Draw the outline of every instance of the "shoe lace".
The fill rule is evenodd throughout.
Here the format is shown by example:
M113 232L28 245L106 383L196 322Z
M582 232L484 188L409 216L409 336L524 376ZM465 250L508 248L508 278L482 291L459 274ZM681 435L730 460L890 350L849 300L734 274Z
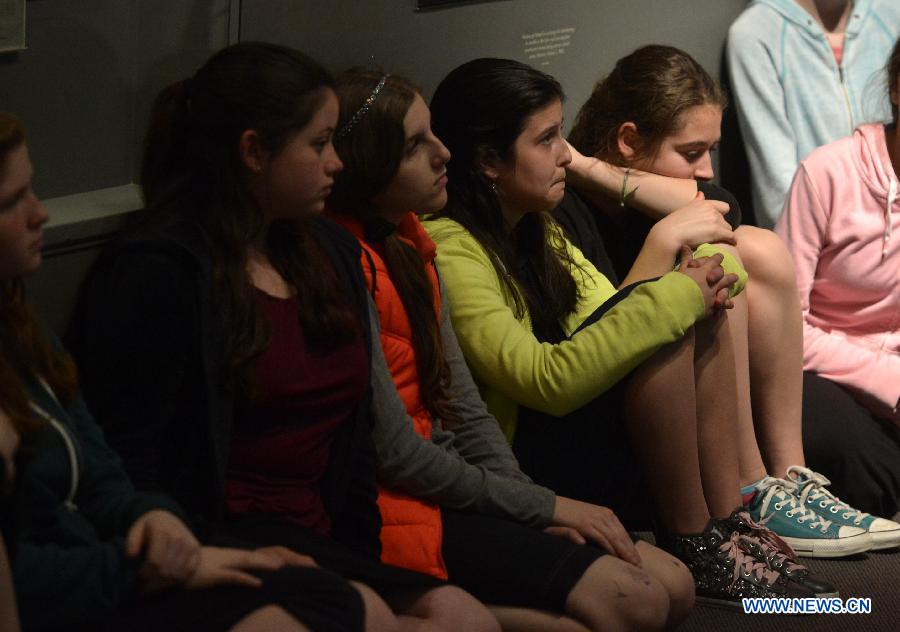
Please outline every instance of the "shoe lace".
M831 483L825 476L807 469L794 466L788 469L789 474L796 470L802 476L797 483L800 487L799 498L802 503L818 503L822 509L827 509L835 514L842 512L843 519L853 519L854 524L858 526L871 515L861 511L847 504L824 487Z
M758 523L746 512L740 512L738 515L747 528L746 532L742 534L745 542L757 545L767 558L782 566L788 572L808 571L807 567L797 562L797 556L791 546L773 531Z
M742 569L747 576L752 577L758 581L763 581L769 586L773 586L779 577L778 573L746 552L742 544L742 535L737 532L733 532L730 537L719 546L719 550L726 554L727 558L735 563L731 585L733 587L740 577Z
M795 485L785 480L769 477L766 487L760 490L764 492L761 504L762 510L760 515L765 515L770 504L774 504L775 510L781 510L786 504L791 508L784 514L792 518L796 516L796 520L800 523L812 521L809 525L811 529L819 529L822 533L826 532L832 523L810 509L796 496L794 491ZM762 527L773 517L774 513L769 512L759 523Z

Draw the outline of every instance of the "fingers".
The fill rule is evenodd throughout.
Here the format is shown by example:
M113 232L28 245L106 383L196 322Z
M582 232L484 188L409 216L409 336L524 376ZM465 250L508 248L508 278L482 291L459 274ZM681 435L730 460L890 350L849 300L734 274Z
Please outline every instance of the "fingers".
M706 281L710 287L715 287L718 282L725 276L725 272L721 265L708 267L706 275Z
M574 528L559 526L551 526L544 530L546 533L566 538L573 542L573 543L581 545L586 543L586 539Z
M734 307L734 303L730 298L728 289L723 288L716 293L715 308L718 309L731 309Z
M738 275L731 273L724 275L713 287L717 295L721 289L725 289L727 292L738 280Z
M277 570L285 565L285 561L276 555L255 551L248 551L236 549L227 549L231 554L226 561L224 565L232 568L239 568L245 570Z
M682 245L680 249L679 258L679 271L683 271L690 267L696 267L699 265L694 261L692 250L686 245Z
M641 566L641 558L631 538L619 520L617 516L610 511L610 517L607 534L606 532L607 537L613 547L613 554L622 559L637 566Z
M717 211L723 216L729 212L730 208L728 203L717 200L711 200L707 203Z
M262 586L262 580L254 575L239 570L228 568L222 568L213 572L208 579L210 585L219 585L223 584L247 586L248 587L258 587Z
M311 556L298 553L284 546L277 545L258 548L254 551L267 555L270 555L278 558L288 565L297 566L318 567L317 563Z
M139 555L144 545L145 521L139 519L130 528L126 537L125 550L126 556L132 558Z

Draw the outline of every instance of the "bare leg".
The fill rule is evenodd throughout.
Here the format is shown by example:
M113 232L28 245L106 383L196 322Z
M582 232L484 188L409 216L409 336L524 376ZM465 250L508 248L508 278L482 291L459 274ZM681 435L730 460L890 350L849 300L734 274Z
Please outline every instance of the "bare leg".
M729 318L719 315L696 323L696 358L695 369L700 467L704 490L711 515L718 518L726 517L741 503L739 470L756 480L766 475L756 443L752 421L739 415L738 393L731 334L729 328Z
M751 380L747 330L749 317L749 307L748 294L746 290L734 298L734 308L728 311L728 324L719 325L727 328L731 349L724 349L719 339L712 343L717 353L729 353L730 359L710 357L715 371L723 370L735 375L734 399L731 403L725 402L723 397L718 399L725 408L712 409L714 414L723 415L728 410L733 411L738 453L739 481L741 486L753 484L767 474L760 452L753 421L755 412L751 407ZM715 397L715 393L725 386L731 391L731 386L718 383L712 375L710 396ZM722 250L727 250L743 263L737 249L723 244L717 244ZM721 333L711 325L704 325L712 335L717 336ZM698 342L711 338L698 335ZM748 288L753 284L752 280L747 283Z
M520 608L501 606L489 606L491 613L495 616L504 632L542 632L546 631L561 632L589 632L589 628L566 615L558 613L528 608Z
M803 341L802 318L792 260L782 241L771 231L747 226L737 229L737 246L751 279L747 287L749 309L748 320L750 382L754 414L759 444L769 472L777 476L784 476L788 465L801 465L805 463L801 435Z
M286 611L279 606L271 605L259 609L251 613L239 621L235 626L231 628L231 632L308 632L308 628L300 623Z
M665 626L669 618L670 605L667 591L661 582L645 570L634 566L610 555L606 555L594 562L567 596L566 609L569 614L593 631L658 630Z
M412 590L399 592L387 598L394 612L398 612L399 630L463 630L477 632L500 632L499 624L487 607L482 604L467 592L455 586L444 586L427 590Z
M667 553L646 542L641 541L636 544L643 563L643 570L665 590L668 604L668 615L665 621L665 628L674 628L686 618L694 604L694 581L688 568L678 560ZM500 623L504 631L527 632L543 632L543 630L553 630L557 632L585 632L590 622L586 619L576 620L577 613L571 610L569 615L526 608L512 608L492 606L491 611ZM595 576L586 574L571 591L598 596L602 594L603 587L592 584ZM590 607L581 603L579 613ZM615 568L622 569L617 563ZM626 566L623 571L629 572ZM632 581L630 577L625 583ZM576 594L575 601L580 598ZM569 605L574 605L570 599Z
M682 622L688 615L693 607L695 598L695 586L693 578L688 568L679 560L663 550L644 541L639 541L636 546L641 557L643 569L660 582L666 590L669 601L669 613L666 623L666 629L674 628Z
M631 441L649 485L663 526L672 533L683 534L701 533L710 519L700 475L694 375L694 338L692 330L683 340L663 348L637 369L631 379L626 391L624 410Z

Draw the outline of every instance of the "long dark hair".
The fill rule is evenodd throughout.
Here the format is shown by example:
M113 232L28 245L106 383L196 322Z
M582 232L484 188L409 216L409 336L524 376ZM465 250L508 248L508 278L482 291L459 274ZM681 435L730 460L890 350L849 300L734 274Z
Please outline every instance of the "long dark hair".
M244 381L249 364L268 346L270 334L254 297L254 289L246 271L247 251L265 229L264 214L246 187L246 170L239 156L239 140L244 130L256 130L263 148L275 156L297 132L308 124L334 85L332 76L312 59L290 48L264 43L241 43L223 49L206 62L193 77L176 83L163 90L155 102L146 142L141 181L148 206L171 206L200 224L206 236L213 263L215 293L220 303L225 335L226 377ZM305 222L284 220L271 223L263 241L270 261L286 282L296 289L301 324L313 348L329 349L353 336L352 317L337 287L337 280Z
M65 352L53 346L25 299L24 283L21 278L0 279L0 407L10 418L14 427L24 441L38 424L30 408L25 382L44 379L63 403L70 403L77 393L77 374L74 362ZM8 113L0 112L0 174L5 169L8 156L26 142L26 133L23 125L16 117Z
M335 185L328 202L330 210L356 218L366 224L376 219L376 211L371 200L388 186L396 174L404 155L405 139L404 118L420 90L405 78L391 75L387 77L381 90L366 112L346 134L337 134L335 145L345 169L336 176ZM433 296L434 290L422 259L414 249L393 233L384 238L384 259L409 319L422 401L427 410L436 417L452 422L454 418L449 406L446 391L450 378L450 372L445 357ZM382 73L356 68L341 74L336 81L340 103L339 131L358 112L384 77Z
M713 105L725 109L727 99L723 90L704 68L687 53L671 46L649 45L640 48L619 60L610 74L596 84L589 98L580 109L568 139L573 146L585 155L596 156L620 166L627 166L618 149L618 134L620 125L628 120L635 123L641 141L631 164L653 157L666 137L677 132L682 124L681 115L690 108L702 105Z
M453 157L448 164L448 206L439 214L462 224L491 255L495 270L513 297L515 314L520 318L528 311L536 335L547 335L557 330L559 320L574 311L579 295L571 270L573 264L548 213L531 213L524 216L511 233L504 220L498 199L481 167L482 160L490 158L506 161L515 160L514 144L532 114L565 96L561 87L554 78L529 66L513 60L482 58L463 64L452 71L438 86L431 103L433 130L449 149ZM530 267L537 286L535 290L525 283L520 265L522 260Z
M900 95L900 37L896 42L886 65L887 84L889 99L891 91L896 91ZM895 125L900 124L900 120L898 120L898 106L891 101L893 121Z

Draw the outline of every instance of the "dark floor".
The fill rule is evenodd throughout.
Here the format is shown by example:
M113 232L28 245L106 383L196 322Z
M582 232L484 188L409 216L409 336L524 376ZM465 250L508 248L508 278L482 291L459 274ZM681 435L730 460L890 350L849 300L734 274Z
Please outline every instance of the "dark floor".
M703 606L697 606L679 631L751 631L755 632L782 631L806 631L827 630L860 632L870 630L900 631L900 550L881 551L838 560L800 560L817 575L827 579L839 589L842 598L855 597L869 597L872 601L872 612L868 614L827 614L794 616L763 614L745 614L740 610Z

